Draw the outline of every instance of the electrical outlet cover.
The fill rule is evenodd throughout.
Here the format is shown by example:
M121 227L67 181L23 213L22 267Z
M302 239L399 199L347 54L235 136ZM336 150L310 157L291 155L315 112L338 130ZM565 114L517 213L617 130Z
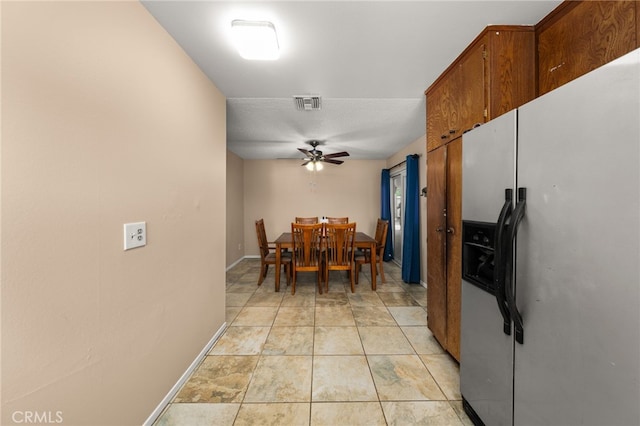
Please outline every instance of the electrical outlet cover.
M124 250L128 250L134 248L144 246L146 245L146 222L138 222L132 223L124 224Z

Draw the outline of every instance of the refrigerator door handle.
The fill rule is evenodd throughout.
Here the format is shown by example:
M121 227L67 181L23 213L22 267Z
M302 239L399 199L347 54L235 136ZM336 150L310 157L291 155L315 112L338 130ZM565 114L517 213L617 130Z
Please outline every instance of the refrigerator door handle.
M523 319L516 305L513 283L513 263L515 239L519 225L525 215L526 199L526 188L518 188L518 202L512 215L511 222L508 226L506 262L505 291L510 313L514 323L515 333L515 340L522 345L524 340Z
M510 312L505 293L505 276L506 268L504 256L505 244L504 245L506 224L512 212L512 189L505 189L505 202L500 212L496 227L494 240L495 244L494 251L494 277L496 300L503 319L503 332L508 335L511 335L511 319Z

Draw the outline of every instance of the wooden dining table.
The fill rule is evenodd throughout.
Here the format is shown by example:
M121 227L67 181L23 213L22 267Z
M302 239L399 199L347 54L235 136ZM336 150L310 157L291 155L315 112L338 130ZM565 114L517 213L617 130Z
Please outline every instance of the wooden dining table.
M362 232L356 232L354 244L355 248L368 249L371 251L371 266L372 290L376 291L376 274L375 270L377 250L376 249L376 240L370 236ZM275 284L275 291L278 292L280 288L280 277L281 255L282 249L292 249L293 247L292 232L283 232L274 242L276 247Z

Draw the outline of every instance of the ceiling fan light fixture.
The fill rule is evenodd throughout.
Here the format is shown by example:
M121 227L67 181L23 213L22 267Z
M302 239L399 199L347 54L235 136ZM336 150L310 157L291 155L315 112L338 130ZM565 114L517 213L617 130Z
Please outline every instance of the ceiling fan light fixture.
M344 161L335 158L349 156L349 153L345 151L326 154L316 148L323 143L318 140L310 140L305 143L311 145L312 149L308 150L304 148L298 148L298 151L302 152L306 156L305 160L302 164L302 166L306 166L309 171L318 171L322 170L324 166L323 163L326 162L332 164L339 165L344 163Z
M259 21L233 20L231 24L234 40L239 53L242 58L250 60L275 60L279 58L279 46L275 27L270 21Z
M317 160L312 160L314 161L309 161L305 166L307 170L312 171L321 171L323 168L324 167L321 161Z

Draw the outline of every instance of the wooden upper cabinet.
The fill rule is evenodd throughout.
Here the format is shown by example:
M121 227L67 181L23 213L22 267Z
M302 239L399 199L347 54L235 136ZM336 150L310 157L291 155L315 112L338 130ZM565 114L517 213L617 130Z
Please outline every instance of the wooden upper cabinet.
M535 32L533 26L488 26L425 92L427 109L427 150L430 151L451 141L476 125L490 120L533 99L535 95Z
M536 25L536 34L538 46L538 96L546 93L586 73L631 51L640 46L640 2L631 0L625 1L582 1L578 2L568 1L562 3L552 12Z
M490 50L488 54L488 86L487 114L486 121L493 119L522 105L534 99L536 94L535 87L535 35L534 26L516 27L509 30L500 29L500 27L490 27L488 35Z
M428 151L435 149L445 144L450 140L452 135L459 126L458 101L457 97L460 92L460 68L459 66L452 69L448 79L444 80L438 85L433 88L426 100L427 120L427 129L434 129L430 134L427 130L427 147Z
M460 120L459 129L456 129L455 137L459 136L465 131L472 128L475 124L483 123L487 106L486 102L488 98L487 90L488 88L486 75L487 71L485 65L487 53L486 46L486 39L486 35L477 43L461 58L459 68L459 86L457 107L459 108Z

